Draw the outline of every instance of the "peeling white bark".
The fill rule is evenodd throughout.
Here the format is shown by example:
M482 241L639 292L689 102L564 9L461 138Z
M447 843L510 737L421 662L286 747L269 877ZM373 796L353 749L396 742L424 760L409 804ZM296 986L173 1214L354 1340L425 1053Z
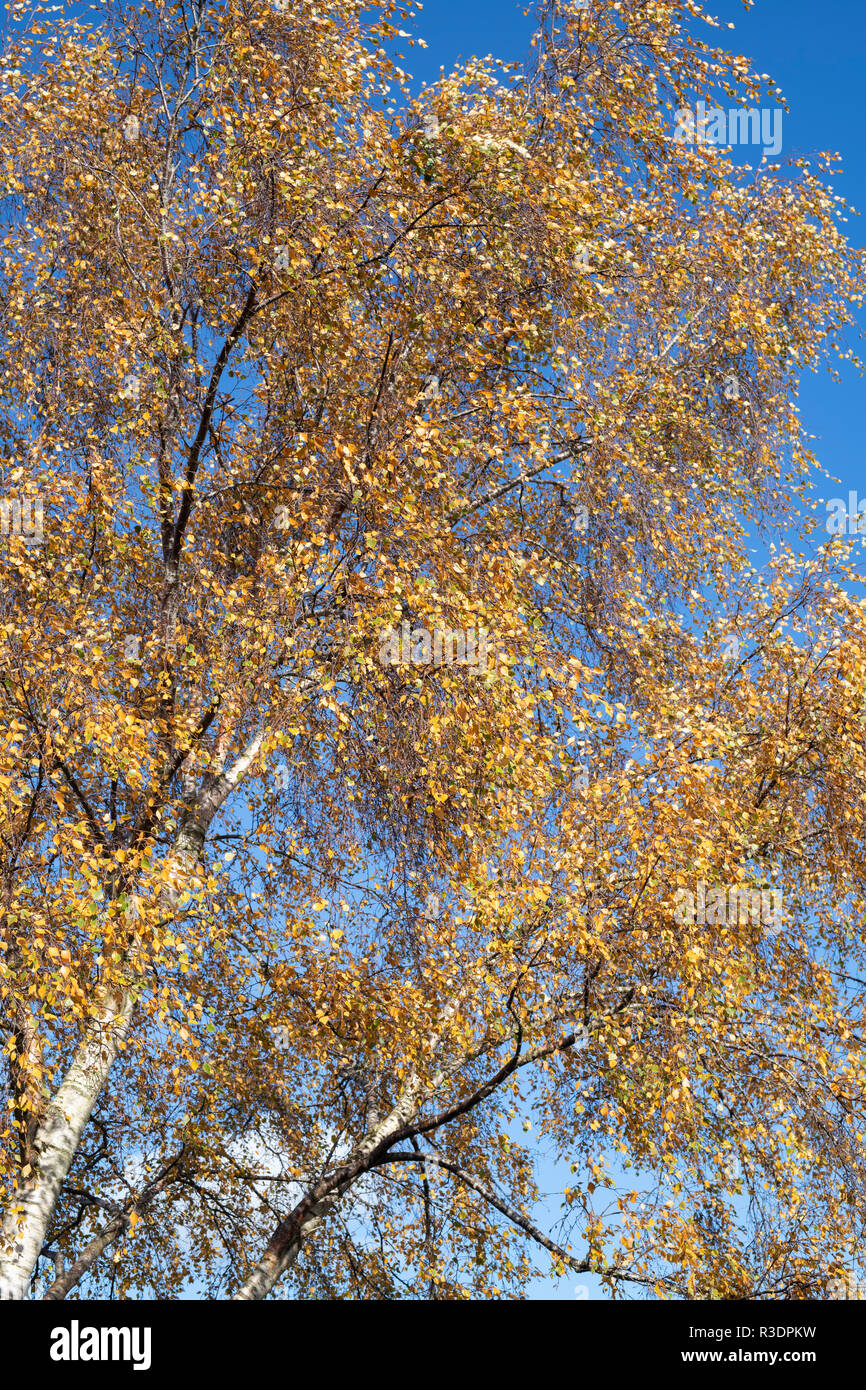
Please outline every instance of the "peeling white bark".
M88 1026L88 1031L64 1079L48 1107L34 1144L34 1176L5 1214L0 1230L0 1300L22 1300L27 1297L29 1282L44 1243L46 1231L61 1188L96 1100L104 1084L120 1043L128 1032L135 996L130 992L108 1004Z
M0 1301L27 1299L30 1280L41 1252L56 1202L93 1108L107 1080L112 1063L128 1031L135 1005L135 989L109 999L91 1022L64 1079L47 1108L34 1142L34 1173L4 1215L0 1228ZM263 740L260 732L233 766L203 788L191 815L178 834L172 855L183 876L193 872L213 817L253 763ZM170 884L165 895L168 904L172 890Z
M307 1237L313 1232L329 1209L339 1200L339 1193L335 1192L318 1203L300 1223L296 1236L282 1252L268 1248L237 1293L233 1297L233 1301L257 1301L265 1298L274 1287L284 1272L293 1265Z
M233 1297L233 1301L256 1301L266 1297L281 1276L295 1261L306 1239L327 1213L371 1166L371 1161L403 1128L413 1117L423 1096L423 1088L417 1074L413 1073L408 1079L398 1100L390 1112L357 1146L349 1158L308 1193L278 1227L263 1254Z
M423 1103L434 1093L445 1077L445 1072L439 1069L425 1085L415 1069L409 1074L394 1107L382 1121L374 1125L346 1161L311 1190L277 1228L263 1254L233 1297L233 1301L253 1301L265 1298L285 1271L294 1263L306 1239L327 1213L382 1154L398 1134L414 1119ZM468 982L442 1009L427 1038L427 1048L434 1054L448 1033L456 1014L470 987Z

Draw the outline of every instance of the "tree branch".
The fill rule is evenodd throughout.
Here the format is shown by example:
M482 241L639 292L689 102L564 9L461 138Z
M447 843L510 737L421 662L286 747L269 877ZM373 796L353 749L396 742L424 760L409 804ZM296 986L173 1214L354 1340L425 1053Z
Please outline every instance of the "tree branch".
M373 1167L386 1166L390 1163L433 1164L450 1173L462 1183L480 1196L538 1244L545 1248L564 1264L579 1273L594 1272L603 1277L654 1285L665 1281L649 1276L630 1273L627 1267L616 1265L598 1268L589 1258L579 1259L549 1238L518 1209L479 1180L455 1164L429 1153L390 1152Z

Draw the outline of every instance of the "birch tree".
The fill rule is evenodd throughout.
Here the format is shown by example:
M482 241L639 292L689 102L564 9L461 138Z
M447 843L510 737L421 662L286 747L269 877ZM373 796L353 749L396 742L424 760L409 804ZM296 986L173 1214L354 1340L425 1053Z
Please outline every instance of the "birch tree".
M862 256L844 240L842 203L805 160L755 173L712 144L674 140L675 111L727 84L746 107L777 99L741 58L708 47L698 6L674 0L542 4L530 67L474 61L415 95L400 56L420 32L410 5L229 0L161 7L147 1L68 19L38 8L2 55L0 129L4 176L0 441L4 511L0 702L4 724L0 1002L3 1030L1 1296L176 1296L185 1283L216 1297L522 1297L534 1270L598 1274L610 1290L693 1297L820 1298L854 1266L863 1235L863 606L849 595L857 572L845 539L821 545L807 492L817 467L795 409L799 372L839 353L862 294ZM573 1176L556 1217L540 1201L538 1163L547 1151ZM757 569L748 552L757 525L776 543Z

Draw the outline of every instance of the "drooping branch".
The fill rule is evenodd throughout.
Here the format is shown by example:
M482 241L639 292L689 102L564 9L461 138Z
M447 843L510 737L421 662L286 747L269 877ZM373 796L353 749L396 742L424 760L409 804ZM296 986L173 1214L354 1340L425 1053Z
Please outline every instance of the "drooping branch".
M579 1273L593 1272L605 1278L654 1285L663 1284L666 1280L632 1272L626 1267L619 1265L600 1266L588 1257L580 1259L548 1237L516 1207L480 1180L456 1164L430 1153L411 1153L403 1151L391 1151L375 1166L380 1167L393 1163L403 1163L421 1165L433 1164L452 1175L465 1186L476 1193L534 1241L547 1250L564 1265Z
M587 451L592 444L588 441L579 444L569 451L549 459L522 473L517 477L493 489L475 501L452 511L448 517L449 522L454 524L527 482L547 469Z

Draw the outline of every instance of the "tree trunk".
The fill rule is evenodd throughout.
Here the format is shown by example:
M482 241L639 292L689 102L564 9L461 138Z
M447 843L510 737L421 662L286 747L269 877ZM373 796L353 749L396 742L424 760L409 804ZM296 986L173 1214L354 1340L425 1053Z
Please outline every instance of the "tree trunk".
M34 1174L17 1200L13 1200L0 1225L0 1300L22 1300L27 1297L29 1281L43 1247L48 1226L62 1186L94 1105L104 1085L120 1044L127 1032L133 1011L134 996L131 991L118 999L113 999L88 1026L88 1033L50 1104L34 1143Z
M20 1196L12 1201L0 1224L0 1300L26 1300L29 1281L43 1247L55 1205L94 1105L105 1084L117 1051L128 1031L135 1004L136 991L130 988L124 995L113 997L90 1023L67 1074L50 1103L34 1142L34 1170ZM178 833L173 852L176 870L162 897L170 907L176 905L184 877L194 870L213 818L254 761L263 738L259 732L231 769L209 780L200 792L191 814Z
M409 1077L397 1102L391 1111L357 1147L353 1155L336 1171L322 1179L277 1227L263 1254L233 1297L233 1301L256 1301L265 1298L281 1276L295 1262L304 1240L361 1176L370 1169L374 1157L386 1150L415 1112L421 1088L418 1077L414 1074ZM445 1012L446 1019L453 1011L453 1003ZM434 1046L439 1035L433 1035Z

